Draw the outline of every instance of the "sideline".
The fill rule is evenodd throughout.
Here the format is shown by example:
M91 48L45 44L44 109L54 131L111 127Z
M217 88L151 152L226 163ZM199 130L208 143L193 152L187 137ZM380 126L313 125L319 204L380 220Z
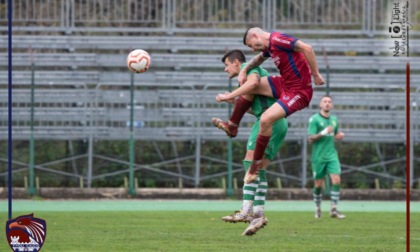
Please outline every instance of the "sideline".
M61 212L84 211L178 211L230 211L241 208L241 200L139 200L135 199L131 200L101 200L13 200L13 212L33 212L48 211ZM405 201L346 201L344 200L339 202L339 208L344 212L405 212ZM314 209L314 202L309 200L301 201L281 201L266 201L266 211L283 212L291 211L312 212ZM411 213L420 212L420 202L411 202ZM0 211L6 211L7 207L7 200L0 200ZM330 201L325 199L322 203L322 210L328 210Z

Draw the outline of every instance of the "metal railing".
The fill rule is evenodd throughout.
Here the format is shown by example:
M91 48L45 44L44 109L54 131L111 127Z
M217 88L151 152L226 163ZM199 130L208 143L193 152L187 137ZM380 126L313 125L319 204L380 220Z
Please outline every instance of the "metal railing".
M85 1L65 0L47 0L43 2L23 0L15 0L13 8L13 31L35 31L73 33L115 32L120 33L163 33L167 34L180 33L217 33L222 34L243 33L246 28L252 26L259 26L266 30L278 29L286 32L291 31L295 34L315 34L364 35L371 36L388 34L388 29L391 23L392 1L384 0L325 0L317 1L295 0L252 0L248 1L236 0L158 0L154 1L142 0L136 1L114 0L89 0ZM420 7L418 1L411 1L406 11L409 21L412 26L418 25L420 21L416 12ZM7 31L7 8L0 8L0 30ZM401 0L399 4L401 13L406 2ZM420 31L412 30L411 35L418 35Z
M82 177L89 186L94 180L117 174L129 173L126 168L109 173L95 172L93 159L101 159L127 166L127 161L95 154L95 140L127 140L129 136L129 74L125 71L109 71L100 73L95 67L121 67L114 65L100 65L92 50L125 50L134 45L149 46L153 49L171 51L191 49L190 41L200 34L215 34L223 37L201 36L194 45L197 51L211 45L219 52L242 43L239 35L249 26L260 26L265 29L293 30L293 34L348 35L360 35L371 36L388 34L390 10L390 0L324 0L316 1L294 0L216 0L212 1L196 0L125 1L121 0L47 0L41 1L15 0L13 11L14 49L26 50L30 46L39 46L39 50L56 50L61 51L90 50L91 55L85 55L83 59L73 59L74 63L65 70L46 70L52 66L59 67L59 63L48 63L34 75L37 81L34 129L36 139L73 140L88 141L89 150L87 154L36 165L35 169L71 177ZM175 71L165 72L161 69L142 75L142 80L136 83L135 122L135 136L137 140L156 141L169 141L177 153L175 141L189 141L195 144L195 154L187 156L177 155L176 158L150 164L135 164L135 170L145 170L190 181L197 187L204 180L224 176L223 172L208 174L199 173L204 159L224 167L226 160L202 155L199 150L204 141L226 141L225 135L214 129L209 120L212 115L226 118L226 105L214 104L214 95L219 92L218 86L209 92L201 83L214 83L224 79L214 73L203 73L204 70L187 72ZM394 144L404 144L404 113L401 89L394 96L386 90L367 96L360 94L361 102L356 104L374 108L355 109L353 95L343 93L336 103L338 116L342 119L343 129L349 131L346 141ZM13 79L14 83L22 86L13 90L13 135L16 140L27 140L30 135L30 109L28 83L29 71L15 70ZM302 163L301 175L280 173L275 174L301 183L303 188L307 180L304 154L307 150L305 135L308 115L318 110L316 103L320 96L314 96L314 102L310 109L297 113L290 118L291 126L286 140L302 143ZM397 72L384 75L359 73L355 74L338 73L331 76L333 82L349 86L360 87L374 83L376 88L392 83L394 91L402 86ZM339 47L346 51L367 52L383 52L383 42L368 38L349 40L348 44L338 43L335 39L309 40L315 49L325 47L335 53ZM50 168L48 164L88 158L86 172L64 172ZM7 117L6 92L0 92L0 140L6 139ZM358 171L386 178L388 174L369 171L373 167L388 164L381 162L360 167L343 165L349 172ZM18 40L18 36L28 31L71 34L72 36L45 36L42 46L37 36L22 36L26 43ZM187 159L195 160L192 174L182 173L178 163ZM418 1L412 1L409 11L412 25L420 24L415 12L419 9ZM0 30L7 30L7 8L0 8ZM399 70L394 66L385 66L389 61L379 63L366 62L379 71L384 69ZM413 143L420 142L419 125L414 123L412 135ZM413 118L419 118L418 92L413 95L417 107L413 108ZM130 41L121 46L121 35L140 35ZM249 128L242 127L237 139L245 140L249 133ZM167 164L176 164L178 171L166 171L160 168ZM15 161L20 167L16 172L25 172L27 163ZM176 34L190 35L184 38L177 36L144 36L144 35ZM392 107L386 106L395 99L399 105ZM6 75L0 75L1 86L5 84ZM124 55L117 55L117 59L124 65ZM80 68L94 66L95 70L76 70ZM22 61L16 61L22 70L25 66ZM389 162L404 162L402 157ZM245 117L243 125L252 121ZM340 104L347 97L353 100ZM239 164L234 164L238 171L242 170ZM342 65L357 65L346 61ZM402 176L389 178L403 180ZM192 98L185 103L186 97ZM411 34L420 34L413 30ZM187 69L192 65L183 65ZM111 88L102 88L105 84ZM375 102L382 99L380 105ZM288 162L283 156L282 162Z
M204 181L225 175L224 168L227 162L220 157L216 158L202 154L200 150L206 141L214 141L223 142L227 140L225 134L215 129L209 121L212 116L227 118L227 105L214 103L214 95L224 90L219 86L172 86L142 85L139 79L134 94L134 138L139 141L162 141L171 142L175 153L179 153L174 142L191 141L195 146L194 154L185 156L178 155L174 158L152 163L134 165L135 171L143 170L188 181L197 187ZM130 97L127 82L127 86L98 85L94 88L67 86L63 85L59 88L36 87L34 105L34 140L49 140L73 141L78 140L87 141L89 147L86 155L68 158L51 162L53 164L72 160L87 159L85 172L65 172L48 167L50 162L43 164L36 164L35 169L46 172L83 179L90 186L92 181L114 175L128 173L128 168L106 173L97 171L93 158L116 163L124 167L129 163L125 160L95 154L95 142L103 140L129 140L129 123ZM381 95L371 96L367 93L360 92L358 105L350 101L351 93L341 92L334 94L337 99L336 106L344 108L335 110L341 121L342 130L347 134L346 142L366 142L391 144L404 144L404 95L400 92L385 92ZM30 112L31 108L30 91L27 87L13 91L13 135L15 140L28 140L30 136ZM286 138L288 142L306 143L306 125L308 117L317 111L317 102L322 94L316 93L310 108L295 114L288 119L291 126ZM358 167L343 164L347 173L357 171L387 179L403 179L384 173L374 172L369 169L406 160L397 157L394 161L379 162ZM7 111L6 92L0 92L0 139L5 139L7 127ZM310 179L306 174L306 160L302 160L302 168L299 176L272 171L272 174L283 178L298 181L303 188ZM244 141L249 134L249 123L253 121L252 116L246 116L243 120L237 139ZM220 167L219 172L212 174L202 174L200 169L206 161ZM303 145L300 157L283 157L279 162L286 163L301 158L307 151L307 145ZM418 142L418 121L413 121L413 143ZM189 159L193 166L186 169L184 174L179 163ZM413 107L413 118L418 118L419 109ZM169 164L179 168L166 170L163 167ZM235 173L242 170L239 164L235 164ZM14 161L17 166L22 167L22 161ZM413 102L418 100L413 93Z

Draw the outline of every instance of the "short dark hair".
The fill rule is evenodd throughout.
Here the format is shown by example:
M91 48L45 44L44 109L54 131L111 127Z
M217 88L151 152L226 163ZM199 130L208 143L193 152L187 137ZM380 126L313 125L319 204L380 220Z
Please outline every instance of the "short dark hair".
M232 63L236 58L240 63L244 63L246 61L245 54L240 50L235 49L228 52L224 55L221 61L224 63L227 58Z
M244 35L243 40L243 44L246 45L247 45L246 42L249 30L253 27L251 27L247 29Z

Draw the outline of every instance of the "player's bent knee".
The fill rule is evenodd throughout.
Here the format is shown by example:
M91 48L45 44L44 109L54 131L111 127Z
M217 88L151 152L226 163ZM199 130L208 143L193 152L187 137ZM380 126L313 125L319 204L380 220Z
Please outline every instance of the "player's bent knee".
M271 126L271 121L266 118L261 117L260 120L260 128L265 128L269 126Z
M272 114L267 113L263 113L260 119L260 127L269 127L271 128L274 123L278 120L277 116L276 116Z

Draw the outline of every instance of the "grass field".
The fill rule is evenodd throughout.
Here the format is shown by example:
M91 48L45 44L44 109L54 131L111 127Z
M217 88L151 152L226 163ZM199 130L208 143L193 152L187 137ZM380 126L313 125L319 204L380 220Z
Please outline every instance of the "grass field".
M269 220L268 226L258 232L255 236L249 237L241 236L242 231L246 228L246 224L239 223L235 224L221 222L220 217L230 213L225 211L204 210L184 211L175 210L169 211L160 210L152 211L35 211L35 217L45 219L47 223L47 236L46 241L41 251L152 251L294 251L298 252L311 251L387 251L392 252L405 251L405 212L345 212L348 218L341 220L328 218L328 212L324 212L323 219L314 219L312 211L269 211L265 214ZM411 214L413 232L412 234L411 251L420 251L420 242L418 234L420 233L420 213L416 212ZM0 228L0 251L11 251L7 244L3 228ZM13 218L30 212L14 212ZM7 219L7 213L1 212L1 219Z

